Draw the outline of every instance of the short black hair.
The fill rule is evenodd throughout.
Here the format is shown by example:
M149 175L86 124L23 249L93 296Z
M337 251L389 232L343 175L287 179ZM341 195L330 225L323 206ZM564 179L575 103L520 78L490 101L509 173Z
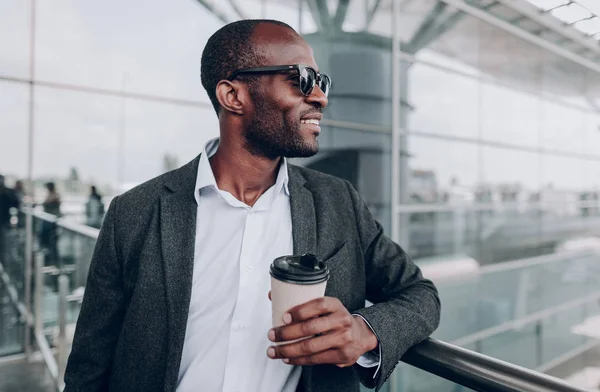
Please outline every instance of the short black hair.
M256 27L263 23L273 24L287 28L296 33L294 29L286 23L275 20L263 19L247 19L234 22L226 25L214 33L208 40L201 57L201 82L207 93L218 116L220 109L220 104L216 96L216 87L220 81L225 79L236 70L246 68L264 66L264 58L259 52L253 43L251 38Z

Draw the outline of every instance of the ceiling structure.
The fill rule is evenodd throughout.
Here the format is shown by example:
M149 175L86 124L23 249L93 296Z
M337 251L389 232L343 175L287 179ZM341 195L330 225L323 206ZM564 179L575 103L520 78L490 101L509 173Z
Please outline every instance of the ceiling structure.
M418 57L424 49L445 55L486 75L533 90L545 90L565 97L594 98L600 96L600 0L401 0L400 35L402 39L402 50ZM318 34L339 35L347 31L362 31L391 41L392 0L304 0L303 6ZM244 18L261 5L259 0L249 6L247 1L233 0L195 0L224 22ZM269 0L268 4L286 5L294 10L298 9L299 0ZM362 14L363 21L357 24L356 13Z

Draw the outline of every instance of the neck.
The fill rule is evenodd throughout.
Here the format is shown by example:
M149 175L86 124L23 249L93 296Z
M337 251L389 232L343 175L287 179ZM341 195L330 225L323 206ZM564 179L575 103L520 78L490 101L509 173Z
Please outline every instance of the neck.
M230 193L239 200L252 207L260 196L276 183L281 158L270 159L266 157L253 155L245 148L244 144L241 140L227 137L227 133L222 133L218 149L217 151L209 160L218 188L222 190Z

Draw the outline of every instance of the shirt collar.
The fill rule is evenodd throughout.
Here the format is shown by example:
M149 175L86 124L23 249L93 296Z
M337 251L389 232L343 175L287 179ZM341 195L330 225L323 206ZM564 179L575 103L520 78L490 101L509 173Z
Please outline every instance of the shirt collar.
M199 161L195 190L195 197L197 204L199 203L200 191L206 187L211 187L218 191L218 188L214 174L210 165L209 158L215 154L218 148L221 139L218 137L210 140L205 144ZM281 161L277 178L274 188L276 194L280 192L282 187L288 196L290 195L288 183L289 183L287 160L285 156Z

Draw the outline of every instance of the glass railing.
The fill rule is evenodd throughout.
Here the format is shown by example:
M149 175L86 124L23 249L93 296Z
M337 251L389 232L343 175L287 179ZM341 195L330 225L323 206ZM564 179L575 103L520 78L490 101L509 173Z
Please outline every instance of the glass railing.
M600 341L577 332L576 328L592 317L600 314L600 253L594 249L566 252L476 268L464 268L464 272L442 279L434 280L438 289L442 305L441 324L433 336L473 351L531 369L546 371L592 348L600 346ZM403 366L397 371L398 391L422 391L441 392L450 390L449 381L433 378L411 366ZM437 270L434 264L423 268L425 272Z
M433 390L456 391L468 391L472 390L490 392L522 391L529 392L585 392L584 390L568 384L562 380L522 367L443 342L432 339L427 340L414 346L403 356L402 361L424 372L430 380L434 380L442 388L428 389L409 388L403 389L395 388L396 391L429 391ZM440 378L432 377L432 373Z
M507 202L489 203L466 202L441 204L419 204L399 206L401 225L400 231L407 230L400 236L404 239L406 251L415 259L419 259L456 254L466 254L486 264L506 261L546 254L554 253L558 244L568 238L592 233L600 236L600 211L598 201L580 201L575 203Z
M25 209L20 213L30 219L31 234L32 241L28 243L26 234L27 230L20 224L3 231L6 247L0 259L0 275L3 295L11 302L11 307L2 306L4 314L13 307L16 313L13 317L0 318L3 327L0 337L0 353L14 352L16 347L25 352L33 345L41 354L58 391L62 390L64 370L83 294L83 288L89 265L99 230L70 221L68 217L59 219L55 216L31 209ZM26 278L28 261L31 261L30 279ZM8 319L19 320L16 327L5 321Z

